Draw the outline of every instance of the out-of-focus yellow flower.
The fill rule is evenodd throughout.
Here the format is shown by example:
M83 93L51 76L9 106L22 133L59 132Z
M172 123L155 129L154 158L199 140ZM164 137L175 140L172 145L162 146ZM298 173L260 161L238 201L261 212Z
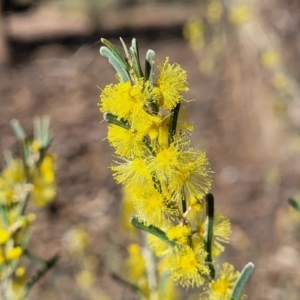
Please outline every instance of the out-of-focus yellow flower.
M190 41L194 40L198 40L198 39L203 37L204 33L204 25L203 21L199 20L195 20L197 21L192 21L185 24L183 28L183 34L186 39Z
M7 260L13 260L17 259L21 257L23 253L23 251L21 247L17 246L18 247L14 247L10 249L6 252L6 256L5 254Z
M3 250L0 248L0 265L4 263L5 262L5 258ZM0 273L0 280L1 278L1 271Z
M148 234L148 242L150 247L158 257L163 255L170 250L168 249L170 249L165 241L163 241L155 236L150 234L149 236Z
M278 51L270 50L265 52L264 52L261 57L262 64L266 67L269 68L271 68L277 65L279 65L278 64L280 60L280 55Z
M135 227L132 225L130 221L135 211L134 204L132 198L132 193L126 189L124 187L123 190L123 197L121 213L121 222L122 226L126 231L130 233L130 235L135 236L137 231Z
M13 281L13 290L15 298L16 299L22 299L21 297L23 290L24 290L27 279L26 273L26 269L23 267L18 267L15 272L15 277Z
M0 203L3 205L10 205L18 202L20 197L24 191L25 176L24 167L22 161L18 159L14 159L16 160L12 160L2 172L0 178Z
M234 24L239 25L246 22L250 20L251 16L252 10L251 6L247 4L241 4L243 5L234 6L230 12L229 17L230 21Z
M218 22L222 16L223 12L223 7L220 1L214 0L210 2L207 7L207 13L208 19L212 22Z
M3 171L2 174L2 178L3 178L9 182L12 183L22 183L25 181L25 177L24 166L22 160L18 159L13 159Z
M281 180L281 175L280 170L276 167L271 168L267 173L266 176L266 182L269 184L279 184Z
M148 283L146 273L146 262L142 254L142 250L138 244L131 244L128 246L128 250L129 256L126 262L127 277L131 283L133 283L139 287L142 291L144 295L148 295L149 292L148 287Z
M29 145L32 151L33 150L35 152L39 152L41 149L41 142L36 140L32 140L30 143L30 145Z
M175 300L179 298L179 294L175 283L171 277L169 275L167 278L163 278L162 281L162 283L159 289L159 294L157 299L171 300Z
M272 103L272 110L276 116L283 116L287 111L287 102L282 99L278 98L280 99L274 99Z
M212 59L208 57L203 60L199 62L199 67L201 72L205 75L211 75L213 72L215 67L215 63L214 63L213 59Z
M284 73L276 73L273 77L271 81L272 81L272 83L277 89L281 90L286 88L288 84L289 81L287 77Z
M298 134L296 137L295 135L292 139L292 145L293 149L299 152L300 152L300 137Z
M77 284L81 286L83 288L87 289L91 287L95 282L95 274L94 274L88 270L84 270L82 271L76 275L76 280Z
M78 226L77 226L73 228L66 234L65 239L66 244L67 248L71 253L75 255L82 254L83 252L88 246L90 242L90 238L88 234L82 227Z
M55 178L55 170L54 157L51 155L46 155L38 169L34 171L32 182L33 183L32 198L35 205L42 207L50 203L54 199L56 195Z
M0 228L0 245L2 245L6 243L10 238L10 233L6 230L4 228Z

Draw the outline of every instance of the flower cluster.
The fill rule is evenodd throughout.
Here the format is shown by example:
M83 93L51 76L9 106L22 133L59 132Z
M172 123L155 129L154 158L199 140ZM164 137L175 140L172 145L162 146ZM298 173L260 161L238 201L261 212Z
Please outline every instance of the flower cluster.
M224 251L223 243L228 243L231 230L229 219L220 213L214 215L213 198L210 194L204 202L205 196L209 191L212 181L212 174L206 154L192 147L190 141L190 137L193 127L181 113L180 109L186 101L183 95L188 89L186 71L177 64L171 64L168 58L158 66L158 76L154 79L153 60L154 52L150 49L146 55L145 75L139 64L139 56L135 39L129 51L123 42L126 60L111 43L103 39L101 40L107 47L100 48L100 53L107 56L117 71L118 83L108 85L101 91L99 108L108 122L108 141L114 148L119 158L111 167L115 180L124 186L126 197L126 207L134 207L133 225L149 233L147 246L160 258L160 269L153 273L153 265L145 260L139 247L135 245L130 247L129 272L128 279L140 289L145 299L155 299L161 278L160 274L165 273L177 283L184 287L197 286L217 295L214 299L230 299L233 286L231 279L237 277L233 268L226 265L219 278L215 280L214 259Z
M33 213L26 213L26 208L29 201L40 207L45 205L52 201L56 195L54 171L54 162L53 155L46 153L50 140L45 138L44 141L37 139L31 140L25 137L22 129L16 120L13 127L20 142L22 151L22 159L14 159L11 154L7 152L5 157L7 162L7 166L3 170L0 175L0 299L24 299L32 282L27 276L25 267L21 263L21 259L24 255L33 260L40 258L35 257L27 248L29 243L32 230L32 222L36 219Z

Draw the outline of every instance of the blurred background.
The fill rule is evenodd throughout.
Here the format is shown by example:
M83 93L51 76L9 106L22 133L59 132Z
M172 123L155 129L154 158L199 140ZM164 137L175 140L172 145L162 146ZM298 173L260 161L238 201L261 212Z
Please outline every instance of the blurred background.
M149 48L155 50L158 62L167 56L187 70L190 89L187 95L189 111L195 126L193 137L194 146L205 151L210 160L214 176L212 192L215 196L216 207L232 220L232 240L220 261L229 261L239 270L250 260L257 266L246 289L247 299L299 299L300 287L300 217L286 204L289 197L300 198L300 44L300 2L295 0L189 0L109 0L2 0L0 22L0 132L1 150L12 149L16 154L18 148L9 124L11 118L17 118L28 132L32 131L32 120L34 116L50 115L54 140L50 150L56 154L58 197L48 208L38 210L34 236L31 246L38 254L46 258L58 252L61 260L32 291L29 299L136 299L130 290L112 274L122 274L122 262L126 256L126 247L130 239L121 228L120 217L121 190L111 177L110 166L113 151L105 138L107 127L97 107L100 91L105 85L116 81L115 72L105 58L99 55L100 38L103 37L121 46L117 38L122 37L128 44L134 36L139 41L141 58ZM0 157L0 167L4 167L4 159ZM81 248L82 252L71 251L75 247ZM189 299L198 299L192 294Z

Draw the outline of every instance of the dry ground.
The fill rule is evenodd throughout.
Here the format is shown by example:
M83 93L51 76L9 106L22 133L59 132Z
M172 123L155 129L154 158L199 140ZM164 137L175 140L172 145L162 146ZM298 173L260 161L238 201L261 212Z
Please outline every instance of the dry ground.
M190 88L187 98L196 100L187 105L196 128L193 137L194 145L205 150L210 160L214 175L213 193L216 199L217 207L230 217L233 227L232 241L223 257L240 269L247 261L253 261L257 268L247 288L248 299L295 299L300 287L299 275L300 249L298 244L300 223L288 208L286 199L295 194L300 184L299 177L300 155L291 148L289 120L274 115L272 108L273 91L268 82L268 74L259 63L259 51L244 36L237 40L227 49L217 74L210 78L200 74L196 57L182 37L180 20L170 18L167 24L140 26L104 28L93 33L87 29L89 36L80 31L70 38L68 32L58 37L42 38L33 39L31 28L27 38L24 33L18 36L18 25L14 27L12 47L12 65L0 68L0 132L1 150L10 149L17 151L17 146L9 125L11 118L17 118L27 131L31 132L31 123L34 116L50 115L54 139L51 149L57 155L57 175L58 197L48 209L38 211L32 248L43 257L49 257L58 251L61 256L59 263L33 291L31 295L32 299L89 299L86 293L73 286L77 266L66 250L63 237L73 225L80 224L88 231L92 239L91 253L97 255L99 263L97 285L114 299L134 299L127 288L112 278L106 268L120 264L127 240L126 236L120 231L118 219L121 195L120 189L112 179L109 167L112 157L112 150L105 139L106 126L97 107L100 89L115 80L115 74L107 60L99 55L99 38L103 36L117 43L116 37L123 35L128 43L131 37L138 37L142 55L150 48L156 51L156 58L162 60L167 56L187 70ZM189 10L184 17L193 16L193 12Z

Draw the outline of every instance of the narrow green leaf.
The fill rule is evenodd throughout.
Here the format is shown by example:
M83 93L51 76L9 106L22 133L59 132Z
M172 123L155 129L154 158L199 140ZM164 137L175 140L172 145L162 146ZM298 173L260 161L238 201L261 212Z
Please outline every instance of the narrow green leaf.
M123 61L120 61L118 57L114 55L112 51L108 48L103 46L100 49L100 54L107 57L110 63L115 69L120 76L123 82L125 82L130 81L130 77L128 72L127 69L126 65L124 65Z
M209 193L205 196L206 204L206 220L205 224L206 224L204 239L205 243L205 249L207 253L206 259L206 263L210 270L210 274L212 279L214 279L215 275L215 271L212 259L212 246L213 232L214 212L214 199L213 195Z
M47 263L47 261L40 257L34 254L28 250L26 249L24 253L26 257L30 260L40 264L42 265L46 265Z
M10 223L9 225L8 209L6 205L4 205L0 204L0 216L2 223L6 226L4 227L9 227Z
M179 103L172 109L171 116L171 117L169 125L169 144L170 144L174 141L174 137L176 133L177 125L178 118L180 109L180 103Z
M104 118L108 123L120 126L121 127L128 130L129 128L130 130L130 125L126 120L122 119L118 119L118 117L108 112L106 113L104 113Z
M129 70L129 67L126 61L120 52L116 47L116 46L107 40L103 38L101 38L101 42L118 58L124 65L125 66L127 67L127 70Z
M176 246L176 243L168 239L165 232L153 225L148 225L150 226L145 225L144 222L141 221L134 217L133 219L132 217L131 223L137 228L152 234L159 238L173 247Z
M143 292L141 290L138 286L131 283L126 280L118 275L119 274L111 273L110 272L111 277L120 283L123 284L128 287L134 292L138 293L141 297L143 296Z
M25 140L26 136L26 134L24 130L18 120L14 119L13 118L10 122L12 128L18 140L22 141Z
M290 199L289 197L288 202L299 214L300 212L300 204L295 200L291 198Z
M13 156L11 152L12 151L6 150L4 150L4 158L7 165L9 165L13 160Z
M30 290L35 283L41 278L55 265L58 260L58 255L55 255L50 259L44 262L46 263L39 269L35 275L31 277L27 283L26 282L24 293L24 299L26 298Z
M153 87L154 81L153 75L154 71L154 61L153 59L155 55L155 52L153 50L149 49L146 54L145 67L145 79L149 81Z
M132 39L132 44L130 48L131 55L132 57L133 68L135 75L139 78L143 77L143 73L141 68L139 58L139 54L138 45L136 39Z
M254 269L254 264L251 262L249 262L249 263L245 265L239 277L236 282L232 292L231 299L232 300L240 300L244 287L252 273Z
M42 145L43 149L47 149L49 146L52 140L52 137L50 133L50 120L49 116L43 116L42 121L41 119L42 137L41 136Z
M131 58L130 53L126 45L126 44L122 38L120 36L120 40L124 50L126 56L129 61L130 59ZM130 71L130 66L128 62L127 61L128 68Z

